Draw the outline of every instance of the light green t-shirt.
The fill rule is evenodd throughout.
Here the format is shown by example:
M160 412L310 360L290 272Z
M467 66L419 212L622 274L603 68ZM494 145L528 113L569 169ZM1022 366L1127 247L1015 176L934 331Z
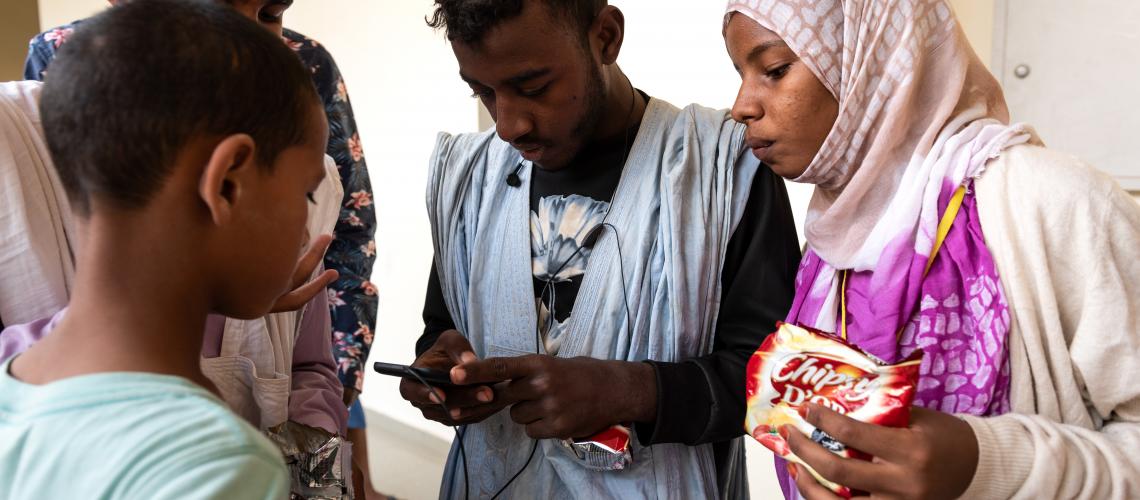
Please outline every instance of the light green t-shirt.
M0 498L16 500L31 499L286 499L289 489L287 472L279 451L253 427L232 413L220 399L184 378L142 373L109 373L75 377L40 386L28 385L13 378L9 373L10 361L0 364Z

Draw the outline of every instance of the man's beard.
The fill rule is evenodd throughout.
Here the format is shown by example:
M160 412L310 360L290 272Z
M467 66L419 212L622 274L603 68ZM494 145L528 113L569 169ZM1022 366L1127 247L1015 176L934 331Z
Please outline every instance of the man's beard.
M570 164L580 155L582 151L593 139L604 111L606 94L604 81L600 70L595 64L589 64L589 72L584 102L584 113L572 129L571 134L571 153L565 165L549 166L558 169L564 168ZM540 168L548 166L540 164Z
M580 138L579 148L593 137L603 112L605 97L604 83L600 69L595 64L589 64L590 72L588 79L585 106L585 113L573 129L574 136Z

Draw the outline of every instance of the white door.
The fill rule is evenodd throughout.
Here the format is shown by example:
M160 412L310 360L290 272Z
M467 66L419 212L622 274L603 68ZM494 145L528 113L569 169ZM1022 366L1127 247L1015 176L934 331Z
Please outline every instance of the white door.
M1074 154L1091 165L1114 175L1126 189L1140 191L1140 0L998 0L995 31L994 71L1003 85L1014 121L1024 121L1036 127L1046 144L1052 148Z

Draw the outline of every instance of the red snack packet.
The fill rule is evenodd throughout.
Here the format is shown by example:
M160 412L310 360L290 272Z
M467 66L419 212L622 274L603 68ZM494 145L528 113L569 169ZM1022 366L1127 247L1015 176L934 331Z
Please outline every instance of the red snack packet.
M628 451L630 439L630 432L629 428L619 425L615 425L589 438L585 441L594 443L606 450L613 453L623 453Z
M790 425L834 453L847 458L871 459L867 454L847 447L805 421L797 411L804 403L813 402L860 421L891 427L902 427L908 425L922 354L919 350L897 365L889 365L838 338L816 331L780 322L776 332L768 337L751 358L746 369L747 411L745 429L752 437L777 454L807 470L822 484L844 498L850 498L856 491L825 479L791 452L786 442L777 432L782 425Z
M595 470L609 471L626 469L632 462L630 447L631 432L629 427L622 425L614 425L588 438L563 440L563 444L575 454L585 467Z

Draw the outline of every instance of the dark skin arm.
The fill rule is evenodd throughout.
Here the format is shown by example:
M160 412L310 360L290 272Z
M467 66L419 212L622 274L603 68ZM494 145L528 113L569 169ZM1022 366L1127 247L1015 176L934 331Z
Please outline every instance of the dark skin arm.
M652 366L646 363L602 360L584 357L560 358L546 355L528 355L516 357L489 358L484 360L469 360L451 369L453 382L464 384L496 383L494 401L484 406L489 413L484 414L482 408L471 408L471 415L489 415L506 405L511 405L510 414L513 421L523 426L531 438L576 438L587 437L618 423L651 422L656 418L656 379ZM620 397L608 398L599 388L622 387ZM469 415L465 409L461 417Z
M915 499L954 499L964 493L973 479L978 459L977 440L969 424L954 416L917 407L912 408L910 425L905 428L890 428L861 422L814 404L808 404L802 412L807 421L849 446L874 455L872 462L844 458L830 452L790 426L781 427L780 433L787 440L792 452L828 480L870 493L870 498ZM835 499L840 498L823 486L802 467L790 464L789 469L801 494L808 500Z
M493 389L487 384L479 384L456 388L438 388L430 389L418 381L406 378L401 380L400 387L401 396L422 412L424 417L447 425L462 425L478 422L495 413L503 407L495 399ZM427 368L447 372L460 363L467 361L475 361L476 357L468 341L457 330L451 329L441 333L431 347L417 357L411 366ZM447 415L440 403L446 403L453 415Z
M431 391L418 381L405 379L400 382L401 395L420 410L425 418L449 425L464 425L479 422L509 406L512 419L525 427L532 438L568 438L589 436L611 425L623 422L649 422L656 417L656 380L651 366L646 363L598 360L590 358L560 358L544 355L536 355L478 360L466 339L457 330L449 330L442 333L431 347L417 358L412 366L449 371L453 382L463 387ZM628 396L609 401L597 393L597 387L624 387ZM449 416L438 403L440 396L452 412Z

